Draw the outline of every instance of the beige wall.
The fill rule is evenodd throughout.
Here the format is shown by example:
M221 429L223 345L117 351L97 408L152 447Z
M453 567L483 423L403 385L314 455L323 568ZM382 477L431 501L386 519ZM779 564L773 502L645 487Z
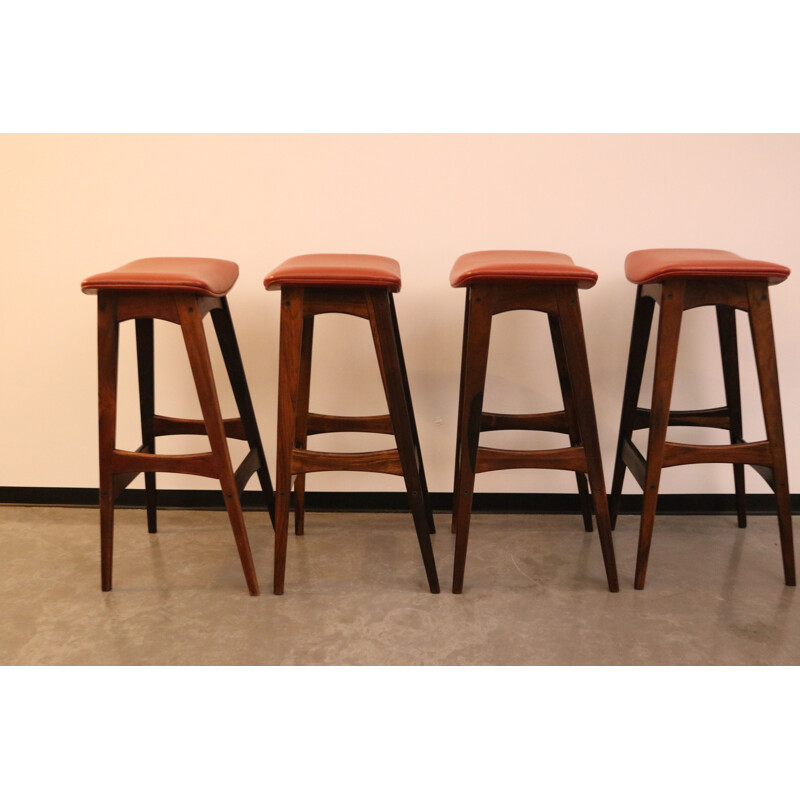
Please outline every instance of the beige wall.
M261 281L267 269L294 254L324 251L379 253L399 259L405 286L396 300L430 489L448 492L452 477L463 293L449 288L448 272L458 254L477 249L516 248L559 250L601 274L597 287L581 294L607 480L612 467L634 293L621 272L627 251L662 246L719 248L800 268L800 135L444 135L8 135L0 137L0 256L5 289L0 325L0 442L0 486L96 486L95 301L79 292L81 278L147 255L200 255L236 260L242 273L229 298L271 467L275 462L278 295L263 291ZM518 313L497 318L490 361L486 406L498 411L551 410L560 404L546 324L541 315ZM324 318L319 324L311 407L316 411L380 413L384 404L365 323L351 318ZM797 371L799 274L774 290L773 299L792 489L800 492L800 379ZM674 405L718 405L724 401L712 309L694 311L685 319ZM197 408L177 331L157 322L157 411L170 414L194 413ZM478 476L477 491L572 491L575 483L567 473L514 471ZM661 488L666 492L731 492L730 467L715 465L666 471ZM123 332L120 446L138 446L133 333ZM343 473L310 477L311 490L401 490L399 477ZM764 434L749 342L742 345L746 437ZM211 487L211 481L183 476L161 476L163 487ZM724 434L683 430L675 438L717 442ZM347 448L367 448L366 437L338 435ZM525 442L558 442L551 434L526 434ZM767 487L753 474L747 487L761 493ZM234 409L228 389L221 393L228 413ZM512 441L507 434L494 434L496 444ZM198 442L169 442L170 450ZM739 336L748 334L742 317Z

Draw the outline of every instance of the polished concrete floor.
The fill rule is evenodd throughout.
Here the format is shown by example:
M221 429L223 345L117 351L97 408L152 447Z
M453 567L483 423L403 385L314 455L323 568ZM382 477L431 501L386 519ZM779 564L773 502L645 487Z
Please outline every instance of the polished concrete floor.
M577 516L478 515L473 518L464 593L455 597L450 591L454 541L446 517L438 515L434 548L443 592L429 594L409 514L308 514L304 538L290 535L285 596L271 595L271 530L265 513L245 514L263 595L249 597L224 512L160 511L160 534L147 535L143 510L118 510L113 592L99 590L98 515L95 509L0 506L0 664L25 665L296 665L315 664L411 665L800 664L800 596L783 583L776 519L752 516L747 531L737 529L734 517L657 517L646 590L632 590L638 518L621 517L615 535L621 592L607 592L597 535L584 533Z

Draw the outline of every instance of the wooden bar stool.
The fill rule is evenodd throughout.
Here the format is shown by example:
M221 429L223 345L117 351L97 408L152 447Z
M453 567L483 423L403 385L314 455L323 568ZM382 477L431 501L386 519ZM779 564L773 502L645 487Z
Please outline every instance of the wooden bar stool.
M250 595L257 595L259 590L240 502L240 494L250 477L257 472L270 514L274 521L274 494L226 297L238 276L238 265L229 261L193 258L153 258L137 260L117 269L92 276L81 283L85 294L98 294L99 423L101 550L102 590L109 591L112 587L114 502L122 491L141 471L145 473L148 530L156 533L156 499L155 472L171 472L206 476L219 479ZM154 318L174 323L181 327L204 419L192 420L156 415L154 409ZM142 436L143 444L134 452L116 449L117 378L119 323L135 319ZM222 419L202 319L210 311L240 416L233 419ZM211 451L186 455L158 455L155 451L155 437L174 434L197 434L209 437ZM234 472L225 438L246 440L251 450Z
M661 473L664 467L697 463L732 463L733 467L739 527L746 527L744 464L749 464L763 477L776 494L785 583L795 585L791 511L775 349L768 286L782 282L790 273L788 268L768 262L748 260L726 251L701 249L654 249L631 252L626 258L625 269L628 280L638 285L610 504L612 525L617 519L626 466L644 491L634 588L644 589ZM722 358L726 404L721 408L671 412L670 405L682 317L684 310L715 305ZM765 441L747 443L743 438L735 316L736 309L745 311L749 317L767 436ZM666 437L669 426L711 427L730 431L730 443L726 445L699 445L669 442ZM637 407L655 304L660 304L652 401L650 409ZM631 436L636 429L650 429L646 457L634 446Z
M558 253L530 251L487 251L465 254L456 261L449 278L453 287L467 287L463 339L453 504L453 529L456 535L453 593L462 592L475 477L476 473L503 469L534 468L575 471L586 531L591 531L592 497L594 506L609 590L617 593L618 583L592 393L577 289L591 288L597 280L596 272L576 266L568 256ZM548 317L564 407L563 411L523 415L493 414L482 411L492 317L510 310L544 311ZM526 430L559 432L569 436L570 447L544 450L506 450L479 446L480 432L499 430ZM586 482L587 474L591 490L591 497Z
M292 478L295 474L295 534L303 534L305 474L309 472L347 470L386 473L404 477L430 591L440 592L430 537L435 531L393 298L401 285L399 264L393 259L368 255L317 254L292 257L269 273L263 282L268 290L281 290L278 437L276 485L274 594L283 594ZM387 415L364 417L334 416L308 413L314 317L326 313L349 314L369 320L389 411ZM395 435L396 449L358 453L319 452L307 449L307 436L332 432L367 432Z

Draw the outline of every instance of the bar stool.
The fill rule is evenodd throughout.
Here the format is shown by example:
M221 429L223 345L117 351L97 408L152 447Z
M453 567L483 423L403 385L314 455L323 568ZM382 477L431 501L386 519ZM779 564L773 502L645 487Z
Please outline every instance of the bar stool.
M531 468L575 471L585 528L590 532L593 500L609 591L619 590L592 393L577 289L591 288L598 278L595 272L576 266L570 257L559 253L532 251L487 251L465 254L455 262L449 279L453 288L467 287L463 338L453 503L453 530L456 536L453 593L462 592L475 477L476 473L505 469ZM564 411L521 415L484 413L483 400L492 316L521 308L547 313L563 401ZM525 430L558 432L569 435L570 447L544 450L506 450L479 446L479 433L498 430ZM591 488L591 497L586 482L587 474Z
M662 468L695 463L732 463L733 468L739 528L746 527L744 464L749 464L764 478L776 495L785 584L795 586L791 510L775 349L768 286L782 282L790 273L788 268L772 263L745 259L728 251L701 249L654 249L631 252L625 260L626 278L638 285L610 504L612 525L616 522L626 467L644 490L634 588L644 588ZM726 404L721 408L671 412L670 405L682 315L686 309L715 305L722 360ZM745 311L749 316L767 437L765 441L747 443L743 438L735 316L736 309ZM696 445L666 441L667 428L671 426L711 427L730 431L730 443L726 445ZM651 408L637 407L655 304L660 304ZM631 441L634 429L650 429L646 458Z
M117 269L87 278L82 284L83 293L98 294L99 430L102 591L112 589L114 503L122 491L141 471L145 473L148 531L157 531L155 472L171 472L206 476L219 479L250 595L258 595L259 589L240 503L240 494L250 477L257 472L269 512L274 521L274 494L226 297L238 276L238 265L229 261L195 258L148 258L132 262ZM154 414L154 318L174 323L181 327L204 419L190 420ZM141 422L143 444L134 452L116 449L117 378L119 323L135 319ZM210 311L240 416L233 419L222 419L202 319ZM176 434L207 435L212 451L185 455L157 455L155 449L155 437ZM251 450L234 473L225 437L246 440Z
M403 475L430 591L440 592L430 536L435 531L393 298L401 285L399 264L393 259L369 255L319 254L293 257L270 272L263 281L267 290L281 290L281 302L274 575L274 594L283 594L284 586L291 480L295 474L295 533L303 534L305 474L311 472L346 470ZM366 417L335 416L309 413L309 398L314 317L327 313L349 314L369 320L389 411L386 415ZM307 438L311 435L332 432L369 432L395 435L396 449L358 453L338 453L307 450Z

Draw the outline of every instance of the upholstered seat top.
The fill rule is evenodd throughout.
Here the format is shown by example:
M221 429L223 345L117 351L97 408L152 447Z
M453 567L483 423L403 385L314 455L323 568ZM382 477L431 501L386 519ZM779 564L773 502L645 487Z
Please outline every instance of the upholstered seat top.
M394 292L399 290L401 286L400 264L394 259L379 256L362 254L310 254L298 256L288 259L268 273L264 280L265 287L269 290L274 290L286 285L305 286L354 287L384 287Z
M116 269L89 277L82 282L82 292L89 294L110 290L117 291L156 291L190 293L220 297L225 295L237 280L239 269L237 263L218 259L173 257L159 257L136 260Z
M789 276L790 270L786 267L773 263L746 259L728 251L708 249L648 249L631 252L627 257L625 263L626 276L631 282L639 284L663 281L672 278L700 279L765 278L769 284L780 283Z
M450 276L450 284L456 288L466 287L472 284L513 281L538 281L550 283L577 283L579 288L590 288L596 283L598 275L591 270L575 265L571 258L565 254L542 251L508 250L496 250L468 253L458 258L453 267Z

